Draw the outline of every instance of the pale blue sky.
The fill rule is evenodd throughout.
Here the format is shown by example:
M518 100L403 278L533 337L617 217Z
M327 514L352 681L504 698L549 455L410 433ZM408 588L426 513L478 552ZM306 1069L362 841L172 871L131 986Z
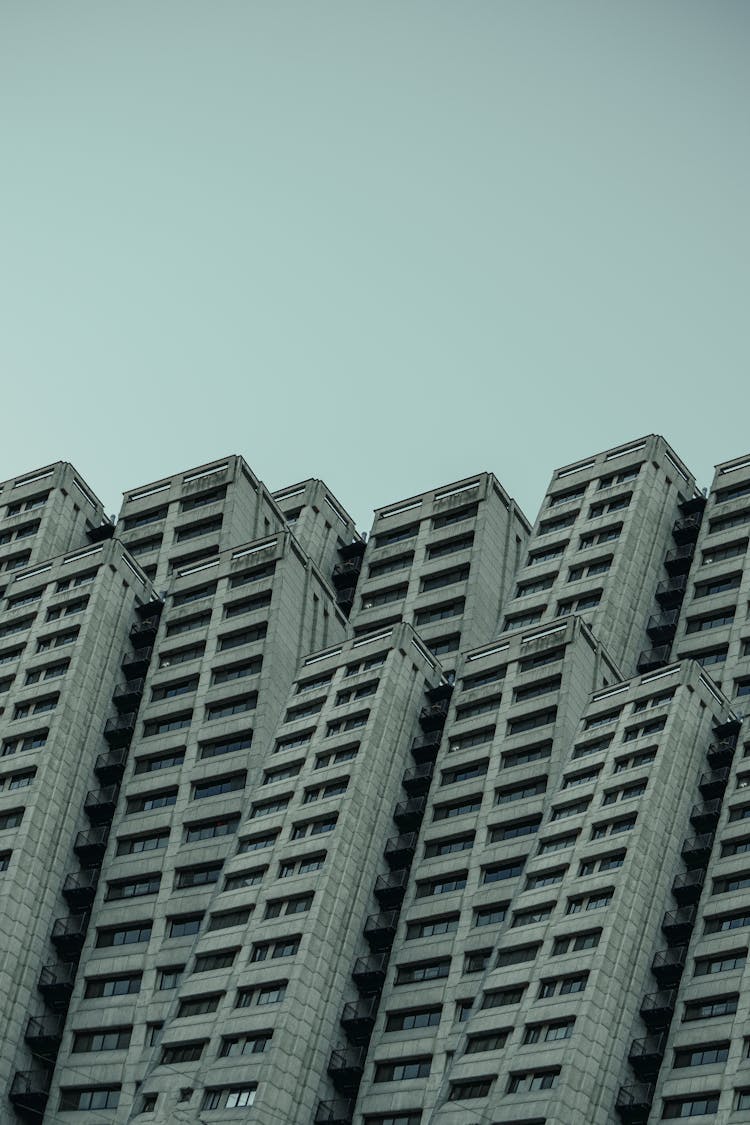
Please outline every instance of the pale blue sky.
M124 489L229 452L241 452L271 487L321 475L366 530L372 507L480 470L492 469L533 518L552 467L649 431L663 432L705 485L715 462L749 451L748 388L750 5L738 0L441 0L0 0L0 354L4 410L0 479L58 458L73 460L112 511Z

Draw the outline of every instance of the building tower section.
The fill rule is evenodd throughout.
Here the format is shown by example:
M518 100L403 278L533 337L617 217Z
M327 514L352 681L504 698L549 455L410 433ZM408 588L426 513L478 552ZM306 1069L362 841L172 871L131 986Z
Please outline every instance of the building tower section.
M568 620L551 633L515 634L462 660L379 1011L354 1123L378 1125L389 1116L401 1123L469 1125L477 1120L557 1124L614 1120L619 1087L628 1079L627 1059L640 1002L651 989L650 968L663 940L659 931L672 884L684 869L683 848L713 722L726 716L727 706L695 665L686 664L618 683L611 665L583 622Z
M347 588L353 607L350 618L357 636L403 621L411 623L445 669L454 666L459 652L495 637L506 594L510 593L514 575L524 552L529 526L525 516L491 473L484 473L376 510L372 531L362 561L359 582Z
M4 1033L0 1043L0 1086L39 1121L46 1100L50 1071L59 1041L65 996L75 974L75 957L63 950L68 936L74 944L84 937L95 869L81 870L76 851L77 833L100 794L98 768L106 754L105 721L138 608L148 604L152 588L116 540L109 539L13 572L0 611L2 708L2 739L0 745L0 990L4 1001ZM47 1011L41 993L56 983L61 989ZM86 904L70 911L72 901Z
M334 570L342 561L340 552L355 544L364 548L364 544L357 532L353 520L323 481L315 479L310 479L274 492L273 497L279 508L288 527L292 530L302 547L326 578L330 580ZM345 602L342 607L346 612L350 607Z
M662 437L652 435L556 470L533 529L524 565L516 577L515 596L506 608L502 629L509 630L540 624L568 614L582 615L626 674L635 671L639 655L647 647L646 628L650 617L660 610L655 598L658 583L666 579L665 558L675 549L674 526L684 515L681 505L695 497L694 478ZM668 663L668 654L650 666Z
M301 654L344 637L345 623L324 581L287 530L196 562L174 573L163 614L156 626L152 653L141 648L126 663L128 677L115 692L116 724L130 748L120 793L102 826L106 850L92 908L93 916L67 1018L50 1104L55 1113L119 1108L120 1115L139 1112L139 1086L160 1040L162 1025L189 1012L193 1018L177 1023L173 1057L198 1062L194 1047L179 1047L215 1009L217 978L232 977L232 958L226 950L241 947L253 906L254 880L244 875L254 844L239 844L240 861L231 863L240 826L248 837L282 806L279 790L262 772ZM202 959L196 968L190 960L199 941ZM180 981L196 973L187 983L188 1001ZM194 1065L183 1070L187 1087ZM166 1108L160 1120L175 1121Z

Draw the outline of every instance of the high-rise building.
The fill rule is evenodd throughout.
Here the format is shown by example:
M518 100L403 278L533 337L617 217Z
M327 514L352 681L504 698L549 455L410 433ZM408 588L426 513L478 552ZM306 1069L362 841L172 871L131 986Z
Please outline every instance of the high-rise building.
M0 985L5 1017L0 1042L2 1122L312 1125L641 1125L688 1117L726 1123L749 1121L747 934L750 930L749 806L742 696L750 693L750 632L747 627L750 457L721 463L707 499L665 439L651 435L556 469L533 528L493 474L484 472L378 509L367 540L325 483L314 478L271 492L235 454L128 491L115 524L71 465L59 463L0 484Z

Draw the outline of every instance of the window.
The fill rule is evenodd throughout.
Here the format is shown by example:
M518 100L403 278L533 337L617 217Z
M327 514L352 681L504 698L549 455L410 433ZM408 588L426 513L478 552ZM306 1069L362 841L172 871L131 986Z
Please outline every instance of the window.
M254 1083L253 1085L216 1088L206 1090L201 1106L201 1110L230 1109L253 1106L257 1087Z
M735 613L734 607L728 608L699 618L697 617L688 619L685 632L688 634L704 631L725 625L731 624L734 619Z
M262 665L262 658L259 657L252 660L230 665L226 665L213 671L211 680L212 686L214 686L255 675L259 673Z
M287 807L290 799L290 794L262 802L254 802L251 808L250 818L254 819L281 812Z
M406 965L401 965L397 969L395 985L411 984L446 978L449 974L450 958L444 958Z
M172 990L178 987L184 970L184 965L166 967L159 969L157 977L159 990Z
M234 715L246 713L255 710L257 702L257 693L252 693L229 700L225 700L209 705L205 709L205 717L207 722L230 717Z
M183 763L185 754L184 748L161 754L138 758L136 761L134 774L141 774L155 772L161 769L169 768L179 766Z
M416 883L416 897L421 898L439 895L463 889L466 885L467 879L467 872L463 871Z
M569 952L578 952L596 948L600 942L601 930L596 929L575 934L569 934L554 938L552 949L552 956L564 955Z
M216 993L182 999L179 1004L177 1014L178 1018L187 1018L210 1013L216 1011L224 993Z
M468 564L461 567L457 567L424 577L421 582L421 592L427 592L453 584L465 581L469 576L470 569Z
M284 998L287 985L286 980L264 984L256 987L238 989L235 1007L242 1008L252 1006L265 1006L281 1002Z
M557 1041L569 1038L572 1034L574 1023L574 1018L539 1024L527 1025L523 1038L523 1043L528 1044Z
M157 893L159 889L161 876L157 873L131 879L108 883L105 901L111 901L143 896Z
M503 922L507 914L508 902L490 904L474 910L474 926L477 927L488 925L495 925Z
M207 779L203 782L193 783L192 799L196 800L221 795L227 793L240 791L244 788L246 775L244 772Z
M508 1030L503 1029L499 1031L494 1031L468 1036L465 1054L482 1053L501 1050L505 1045L509 1034Z
M25 809L12 809L0 814L0 831L17 827L21 824Z
M675 1051L674 1068L684 1068L723 1062L727 1061L729 1049L729 1042L723 1042L683 1048Z
M449 744L449 752L453 753L491 742L494 737L496 728L494 726L468 732L451 740Z
M750 887L750 871L745 870L737 872L731 876L714 879L713 884L712 893L715 894L734 892Z
M431 523L432 529L435 530L472 519L476 516L478 509L478 504L474 503L433 517Z
M178 681L173 681L159 685L153 688L151 697L153 702L173 698L190 693L196 690L199 680L198 676L194 676L189 678Z
M482 883L485 884L514 878L521 875L527 856L519 856L500 864L484 867L482 870Z
M412 1059L403 1059L398 1061L385 1063L376 1063L374 1078L375 1083L409 1080L426 1077L430 1074L431 1059L427 1057Z
M608 871L616 869L622 866L626 853L625 851L618 851L609 853L605 855L591 857L581 862L579 868L578 876L586 876L595 873Z
M323 852L283 861L279 867L279 877L282 878L291 876L297 874L302 874L309 873L321 869L325 863L326 853Z
M175 1064L200 1060L207 1041L202 1041L193 1043L182 1043L164 1046L162 1050L161 1061L162 1064Z
M740 557L745 555L748 543L748 539L746 538L721 547L717 547L703 552L702 561L702 565L709 565L716 562L732 558Z
M588 797L577 801L558 806L553 808L550 818L552 822L557 821L581 814L585 812L592 798Z
M327 799L332 797L339 796L346 792L348 785L349 777L347 776L329 782L323 785L305 789L303 803L311 803L320 799Z
M483 995L480 1007L484 1010L500 1007L514 1005L521 1002L526 986L526 984L521 986L513 986L501 989L487 991Z
M116 1109L119 1103L120 1087L70 1088L64 1088L60 1090L59 1112L80 1110Z
M482 801L482 794L464 798L460 800L445 804L435 806L433 814L433 821L439 821L460 816L478 811L481 807Z
M275 918L284 915L292 915L307 912L310 910L314 897L313 893L284 898L271 901L267 904L265 912L265 918Z
M522 716L516 719L509 720L507 726L507 734L510 736L547 725L555 722L557 711L556 706L545 710L536 712Z
M221 755L251 748L253 733L250 729L242 732L237 732L224 738L200 743L200 756L202 760Z
M476 833L472 832L444 839L440 839L427 842L425 846L425 858L431 858L471 849L473 845Z
M430 917L424 920L411 922L407 925L406 940L437 936L456 932L459 920L459 914L453 914L440 917Z
M683 1022L695 1021L730 1014L735 1014L737 1010L738 998L737 994L711 997L698 1000L686 1002L683 1017Z
M592 546L615 541L619 539L623 524L617 523L602 529L597 532L592 532L581 536L579 542L579 550L589 549Z
M105 927L97 930L96 948L113 947L146 942L150 941L152 930L152 923L150 921L132 923L128 925L116 927Z
M449 1088L448 1100L453 1101L477 1099L487 1097L491 1089L493 1078L486 1078L451 1082Z
M233 910L212 913L209 919L208 932L245 925L249 919L252 908L246 907Z
M479 972L483 972L488 966L492 950L486 949L473 951L465 954L463 970L464 974L469 974Z
M132 1028L130 1026L119 1028L109 1028L105 1030L85 1031L75 1031L72 1049L74 1053L107 1051L128 1048L130 1041Z
M167 936L171 938L178 938L187 936L191 936L199 932L202 919L202 914L192 914L190 915L178 916L167 919Z
M272 1031L263 1031L239 1036L223 1036L219 1053L219 1057L232 1057L241 1055L263 1053L272 1037Z
M566 911L567 915L603 908L607 906L611 901L614 893L611 887L603 890L594 892L588 895L575 897L568 900Z
M541 815L505 823L500 826L491 826L488 831L488 842L496 843L537 833L541 822Z
M441 1006L407 1010L387 1014L385 1032L402 1031L407 1031L436 1026L440 1023L441 1013Z
M270 959L278 959L293 956L298 952L301 940L300 935L292 935L270 942L254 943L252 951L250 961L254 963L260 962Z
M87 978L83 998L88 999L136 994L140 991L141 973L131 973L131 974L91 978Z
M673 1098L665 1100L662 1119L681 1119L690 1117L703 1116L718 1112L719 1104L719 1095L713 1093L683 1098Z
M215 884L219 879L223 863L216 863L197 867L178 869L175 876L175 889L182 889Z
M547 783L547 776L535 779L518 783L512 786L507 786L497 790L495 800L496 805L504 804L530 797L542 794L546 791Z
M566 866L544 870L529 876L526 881L526 890L538 889L546 886L555 885L561 882L567 869Z
M267 623L264 622L248 628L219 636L217 646L217 651L221 652L230 650L243 645L254 643L265 638L267 631Z
M625 786L606 792L602 799L602 805L610 805L619 801L634 799L641 796L646 791L647 785L647 780L643 779Z
M567 995L579 993L585 990L588 977L588 973L578 973L580 974L569 975L543 980L540 985L538 993L538 998L549 998L559 995Z
M167 716L161 719L151 720L144 723L143 732L143 737L151 737L170 732L173 730L184 729L190 725L192 718L192 711Z
M363 610L366 610L399 601L404 598L408 590L408 585L402 584L367 594L361 598L361 606Z
M126 806L126 814L132 814L172 806L176 803L177 795L177 787L168 789L144 793L127 799Z
M310 821L298 823L292 826L291 839L297 840L310 836L324 834L335 829L337 818L335 817L320 818Z
M239 825L239 815L225 817L217 819L197 822L185 825L184 842L188 843L211 839L234 833Z
M171 667L194 659L198 659L203 655L205 648L205 644L201 643L193 646L173 650L160 654L159 663L159 668Z
M563 850L574 845L579 833L575 832L549 838L540 843L538 851L539 855L554 853L558 851Z
M545 904L533 908L529 908L514 912L511 927L520 927L533 924L547 920L551 915L554 908L554 904Z
M223 891L227 892L260 884L267 869L265 866L239 871L226 877L224 883Z
M635 813L633 815L615 820L610 822L602 822L593 825L591 833L591 839L596 840L601 839L609 835L614 835L632 830L635 826L637 817Z

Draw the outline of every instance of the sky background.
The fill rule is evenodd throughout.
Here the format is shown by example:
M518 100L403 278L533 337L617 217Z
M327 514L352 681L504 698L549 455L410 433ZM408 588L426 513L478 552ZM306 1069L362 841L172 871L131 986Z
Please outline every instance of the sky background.
M321 476L366 531L373 508L482 470L493 470L533 520L553 467L652 431L664 434L704 485L715 463L750 451L749 393L750 5L741 0L89 0L0 0L0 365L3 409L0 480L57 459L71 460L113 512L123 490L236 451L274 489L308 476Z

